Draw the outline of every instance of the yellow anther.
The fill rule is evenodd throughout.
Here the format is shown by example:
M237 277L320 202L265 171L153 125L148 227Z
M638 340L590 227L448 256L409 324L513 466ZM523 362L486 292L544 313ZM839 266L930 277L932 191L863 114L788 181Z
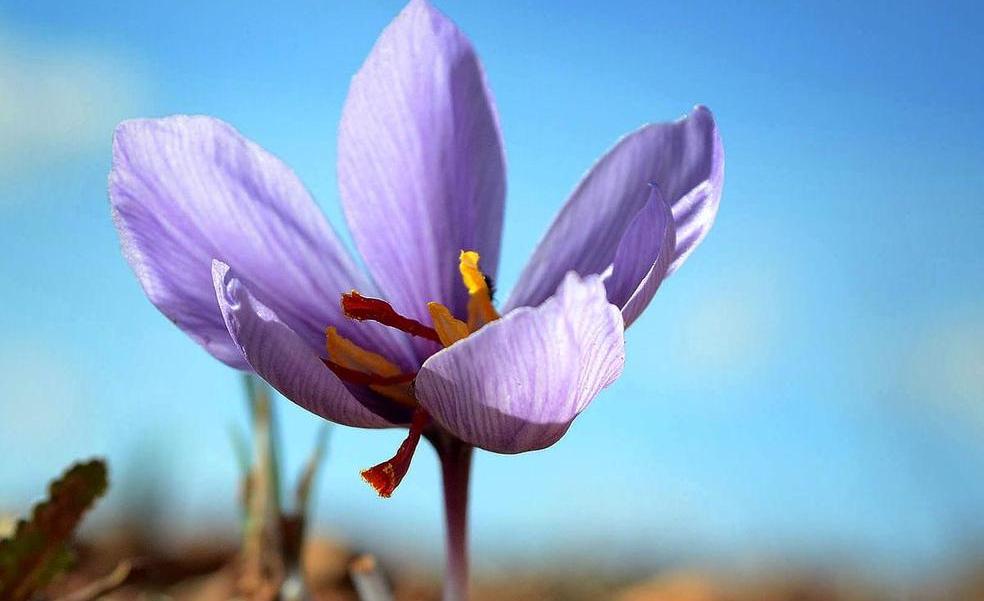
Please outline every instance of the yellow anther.
M464 283L469 292L468 315L468 329L473 332L486 324L500 318L492 303L491 292L484 274L480 271L479 264L480 257L478 252L462 250L459 257L459 269Z
M363 349L351 341L338 334L337 329L329 326L326 331L328 356L331 360L347 368L354 369L381 376L395 376L401 373L401 369L380 355Z
M483 292L488 296L488 287L484 275L480 270L478 266L480 256L478 252L474 251L467 251L461 250L459 257L459 269L464 283L467 288L470 295L474 295Z
M340 335L335 327L327 327L326 332L326 346L329 359L343 367L385 377L393 377L401 374L401 369L381 355L365 350L346 338ZM411 406L416 406L416 401L409 392L409 384L395 384L393 385L370 385L369 388L395 401Z
M441 304L436 302L429 302L428 307L434 327L443 345L447 347L468 336L470 332L468 325L454 317L448 308Z

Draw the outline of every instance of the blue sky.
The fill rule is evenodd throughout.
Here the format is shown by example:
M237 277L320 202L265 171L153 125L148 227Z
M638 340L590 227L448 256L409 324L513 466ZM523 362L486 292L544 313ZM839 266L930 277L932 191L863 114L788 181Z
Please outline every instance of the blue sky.
M485 64L501 117L510 172L501 287L506 291L579 176L621 135L648 121L672 120L700 102L714 110L725 142L726 186L717 225L700 249L666 285L628 337L628 364L621 380L602 394L559 444L545 452L509 457L480 454L475 471L473 513L476 556L543 558L603 544L610 554L711 557L730 565L781 557L836 558L895 574L939 568L960 554L984 521L984 258L981 253L984 128L984 13L971 3L653 3L437 2L472 38ZM96 517L97 524L156 485L161 524L177 535L191 535L203 521L234 529L236 470L227 431L245 420L238 376L196 347L149 305L119 254L105 195L112 126L122 118L199 112L223 118L292 165L342 232L334 174L335 134L349 79L401 2L208 3L14 2L0 5L0 372L0 456L24 459L0 462L0 508L20 509L41 491L44 479L78 456L109 455L118 485ZM423 537L433 552L440 542L437 468L429 450L419 454L406 481L391 501L377 500L356 473L393 452L402 434L336 429L319 495L318 528L412 549ZM319 421L284 401L280 406L287 462L300 465Z

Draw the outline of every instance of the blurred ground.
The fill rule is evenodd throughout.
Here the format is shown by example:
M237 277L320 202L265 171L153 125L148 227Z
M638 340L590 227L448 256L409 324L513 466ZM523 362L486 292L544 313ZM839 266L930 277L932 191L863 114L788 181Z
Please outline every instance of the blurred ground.
M472 601L872 601L903 599L907 601L984 601L984 570L969 570L944 581L928 583L916 590L901 591L832 574L760 574L756 576L731 577L709 571L675 569L656 574L619 575L553 568L546 571L491 577L481 574L475 575ZM235 542L225 545L211 540L168 552L155 548L148 539L122 531L114 535L79 545L77 568L50 587L45 597L54 600L110 573L121 560L130 560L134 568L124 585L101 598L112 601L216 601L235 597ZM359 551L338 541L321 538L309 541L304 550L305 576L315 601L358 601L347 568ZM440 597L439 577L410 560L382 565L391 581L397 601L437 601Z

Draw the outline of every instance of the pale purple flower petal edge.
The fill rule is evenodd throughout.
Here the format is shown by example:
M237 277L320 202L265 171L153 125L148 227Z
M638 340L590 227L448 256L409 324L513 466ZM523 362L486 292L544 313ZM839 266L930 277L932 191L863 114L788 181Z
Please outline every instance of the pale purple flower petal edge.
M352 339L385 353L408 367L416 367L408 342L400 335L375 324L356 325L342 315L338 302L340 294L356 287L372 294L372 284L357 268L302 183L284 163L218 119L199 116L175 116L162 119L133 120L120 123L114 135L112 169L109 178L110 204L124 255L152 303L173 322L218 359L234 367L248 369L226 329L211 286L211 259L231 263L257 296L314 349L324 347L324 327L332 323Z
M498 119L484 73L472 45L451 20L423 0L410 3L382 33L360 70L353 78L341 118L338 141L338 179L343 209L357 247L384 296L399 312L420 320L428 320L427 302L444 302L456 315L464 315L468 300L458 273L458 252L464 248L481 252L483 270L495 277L500 249L505 193L505 161ZM425 347L425 356L436 349Z
M666 274L672 273L693 251L708 232L717 214L724 174L724 157L720 137L712 114L706 107L698 106L686 116L674 122L647 125L621 139L588 171L558 215L539 244L513 290L504 310L538 304L551 295L568 271L573 270L583 275L606 272L612 265L618 248L630 225L649 200L651 183L659 187L665 201L672 209L675 234L675 252ZM658 241L663 232L653 232Z
M676 230L671 210L664 201L658 186L653 183L649 199L627 228L618 245L612 266L612 272L606 283L609 301L621 308L626 329L634 322L648 305L660 286L674 257Z
M256 373L289 399L311 412L340 424L369 428L387 427L392 425L389 421L370 411L351 394L343 382L323 364L317 353L313 350L269 308L254 298L246 286L227 265L219 261L213 261L211 269L215 294L222 316L234 343L248 364Z

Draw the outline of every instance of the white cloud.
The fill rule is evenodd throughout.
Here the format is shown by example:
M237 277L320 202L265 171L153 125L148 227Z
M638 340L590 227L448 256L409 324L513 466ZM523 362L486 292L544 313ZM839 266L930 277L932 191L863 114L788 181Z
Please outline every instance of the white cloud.
M984 427L984 315L979 309L942 316L917 339L910 356L908 374L910 387L917 398L938 404L967 418Z
M3 485L0 489L0 514L13 510L19 513L26 504L43 492L45 483L73 461L102 451L104 436L89 399L85 377L62 350L36 338L4 340L0 348L0 378L4 382L0 400L0 457L15 459L5 462L1 470Z
M785 299L779 288L780 273L778 269L768 269L761 265L754 270L729 273L727 282L718 282L715 288L693 299L685 314L686 323L678 329L681 335L678 347L682 362L700 367L701 371L724 372L740 372L753 367L768 357L776 341L776 322L781 319Z
M102 49L21 35L0 23L0 185L22 178L37 177L44 169L95 151L108 151L113 127L120 120L136 113L144 95L145 86L131 63Z
M0 440L11 456L15 456L19 449L40 449L42 441L74 439L85 436L84 426L87 421L81 376L75 372L70 361L59 352L39 340L6 341L0 349L0 356L4 385L3 395L0 399Z

